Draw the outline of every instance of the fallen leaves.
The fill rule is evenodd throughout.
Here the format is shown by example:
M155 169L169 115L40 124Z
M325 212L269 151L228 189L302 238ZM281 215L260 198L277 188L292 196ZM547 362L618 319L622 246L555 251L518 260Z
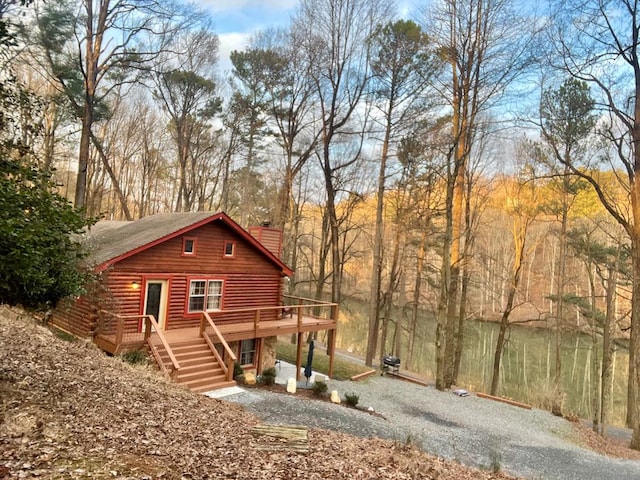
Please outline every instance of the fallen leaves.
M87 341L67 342L59 339L43 328L5 308L0 310L0 471L0 478L188 479L214 478L273 479L446 479L508 479L506 475L469 469L458 464L429 456L410 446L377 439L362 439L337 432L309 429L308 454L285 451L263 451L261 440L252 433L259 420L239 406L192 393L165 380L154 369L127 365L116 358L109 358Z

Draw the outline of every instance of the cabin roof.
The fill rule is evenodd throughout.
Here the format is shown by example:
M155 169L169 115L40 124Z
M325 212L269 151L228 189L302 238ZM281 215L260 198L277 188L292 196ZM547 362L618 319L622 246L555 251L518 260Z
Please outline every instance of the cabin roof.
M83 242L89 250L88 262L99 272L117 262L175 237L186 233L208 223L221 222L239 235L282 270L283 274L288 276L292 274L292 270L262 244L223 212L184 212L180 213L161 213L145 217L135 221L101 221L92 226L85 235Z

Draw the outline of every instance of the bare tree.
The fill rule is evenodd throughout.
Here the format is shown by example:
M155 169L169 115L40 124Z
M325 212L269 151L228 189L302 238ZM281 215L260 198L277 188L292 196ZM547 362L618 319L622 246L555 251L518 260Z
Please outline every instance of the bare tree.
M218 42L217 36L207 29L181 35L178 43L184 53L178 56L164 54L154 76L154 96L162 106L169 119L169 128L176 148L176 164L178 168L178 189L175 207L175 211L191 211L196 205L201 190L206 180L214 146L211 121L221 108L221 101L216 95L216 84L214 80Z
M431 48L430 40L417 24L411 21L400 21L394 23L390 22L378 28L373 38L373 56L371 62L373 76L371 84L372 102L378 111L373 114L374 119L379 115L378 123L382 134L380 162L378 176L375 230L373 246L373 263L370 294L369 321L369 331L365 364L371 365L377 350L381 301L383 258L383 241L384 227L383 218L387 177L387 163L393 155L393 145L403 137L420 116L420 112L428 110L428 102L424 100L424 95L439 67ZM400 244L396 241L389 284L390 288L397 283ZM390 308L390 299L391 293L388 288L385 295L387 308ZM383 327L383 336L381 348L385 349L386 321ZM398 235L403 229L397 229Z
M89 162L91 144L97 144L92 131L94 122L104 115L104 103L114 86L127 82L135 81L131 74L149 66L149 62L157 57L159 53L168 48L174 34L185 27L199 15L176 2L163 2L156 0L88 0L80 2L66 0L59 2L49 2L37 13L38 37L36 43L43 53L53 77L73 107L81 125L75 198L75 205L80 208L85 204L87 185L87 170Z
M625 230L632 243L633 278L632 323L629 356L629 381L627 422L633 429L631 448L640 449L640 405L638 394L640 383L640 183L637 178L640 171L640 55L639 51L640 35L640 6L636 0L594 0L589 2L577 1L556 2L557 9L552 17L555 21L550 30L550 43L554 48L549 57L551 64L579 80L586 82L594 88L596 108L600 107L610 119L599 128L615 153L613 157L606 156L602 158L615 158L612 169L624 171L624 177L619 177L621 184L628 192L632 212L628 215L602 186L596 177L590 174L588 164L582 163L564 162L573 173L585 179L592 185L604 207Z
M539 212L536 187L532 181L527 182L527 179L521 177L510 180L505 178L502 183L506 190L504 200L504 205L508 215L511 219L511 229L512 251L511 270L507 282L506 300L503 305L494 355L490 392L493 396L497 394L500 376L500 367L507 334L510 324L510 317L517 304L517 296L527 255L535 248L535 242L531 242L530 234L530 228ZM530 241L533 245L527 245Z
M451 113L451 140L450 154L451 164L447 190L447 227L443 244L443 260L441 294L438 310L438 326L436 334L436 386L440 389L448 388L453 380L456 346L458 341L457 322L463 245L465 179L470 153L474 144L481 113L491 108L504 94L506 89L527 64L529 56L528 47L532 38L530 24L525 23L524 16L515 14L513 0L484 1L472 0L440 0L432 10L426 13L425 25L434 26L433 35L450 68L442 84L443 97L449 102Z
M366 127L365 116L355 119L371 74L369 68L370 48L368 40L375 27L390 15L390 3L380 0L324 0L318 1L302 0L292 24L299 37L299 46L304 52L318 101L317 114L320 136L320 158L327 198L327 212L330 231L332 267L332 301L339 302L342 277L339 216L337 209L337 201L342 193L335 181L341 171L353 166L361 156L361 148L364 139L363 132ZM339 142L344 140L346 136L357 139L358 148L346 155L342 154Z

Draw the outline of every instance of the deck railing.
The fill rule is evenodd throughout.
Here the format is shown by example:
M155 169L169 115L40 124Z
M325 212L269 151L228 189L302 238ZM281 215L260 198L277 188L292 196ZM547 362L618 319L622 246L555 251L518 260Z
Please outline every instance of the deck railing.
M200 336L204 338L210 349L225 373L225 381L231 381L233 377L234 364L237 358L231 349L215 324L207 312L206 311L202 313L200 321ZM222 359L220 355L215 347L215 343L220 343L225 350L226 364ZM215 341L212 341L207 331L207 327L211 327L211 328Z
M173 376L180 369L180 365L175 356L162 330L153 315L119 315L102 309L100 313L104 322L98 336L103 338L106 342L104 345L108 351L114 354L120 353L125 349L140 348L147 344L159 367L167 376ZM170 360L170 368L166 367L162 359L163 351ZM149 340L153 333L159 341L155 342ZM142 322L142 330L140 322Z
M177 374L177 373L181 367L172 350L165 336L153 315L143 315L142 318L145 323L144 336L145 341L149 347L152 354L156 360L156 362L165 375L172 377ZM159 346L163 349L168 356L171 362L171 369L167 369L162 358ZM153 332L160 341L160 344L155 343L150 340Z
M302 327L304 319L312 318L330 320L337 322L338 314L338 304L300 297L284 296L291 302L285 305L262 307L252 307L228 309L212 312L208 312L207 316L211 315L215 318L223 318L231 316L253 314L253 324L254 336L258 338L262 322L270 321L264 317L269 317L268 313L273 312L276 314L271 314L272 320L285 316L289 316L296 319L298 330ZM328 311L326 315L320 315L321 310Z
M316 318L326 318L337 321L338 317L338 304L309 298L288 295L284 295L284 298L289 301L288 308L296 310L298 317L301 317L303 312L310 309L312 311L306 315ZM320 311L328 309L329 313L328 317L324 316L320 316Z
M122 347L138 346L138 348L144 346L144 340L143 335L140 331L140 325L141 315L119 315L116 313L105 310L99 310L99 327L96 333L96 337L101 337L108 342L110 346L106 349L111 353L116 354L121 353Z

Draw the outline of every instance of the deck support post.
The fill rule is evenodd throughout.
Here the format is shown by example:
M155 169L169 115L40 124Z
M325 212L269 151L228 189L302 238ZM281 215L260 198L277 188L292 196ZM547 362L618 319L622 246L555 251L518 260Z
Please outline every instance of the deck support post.
M258 349L257 364L256 368L258 376L259 375L261 374L264 366L264 357L263 359L264 351L264 347L265 339L266 338L262 337L258 339L258 343L257 347Z
M328 332L327 352L329 356L329 360L328 373L329 378L333 378L334 358L335 354L336 334L336 330L331 328Z
M296 364L296 381L299 381L301 376L301 370L302 352L303 332L298 332L297 337L297 341Z
M115 352L113 353L119 353L120 345L121 347L123 337L124 329L124 319L118 316L117 321L116 329L115 344Z

